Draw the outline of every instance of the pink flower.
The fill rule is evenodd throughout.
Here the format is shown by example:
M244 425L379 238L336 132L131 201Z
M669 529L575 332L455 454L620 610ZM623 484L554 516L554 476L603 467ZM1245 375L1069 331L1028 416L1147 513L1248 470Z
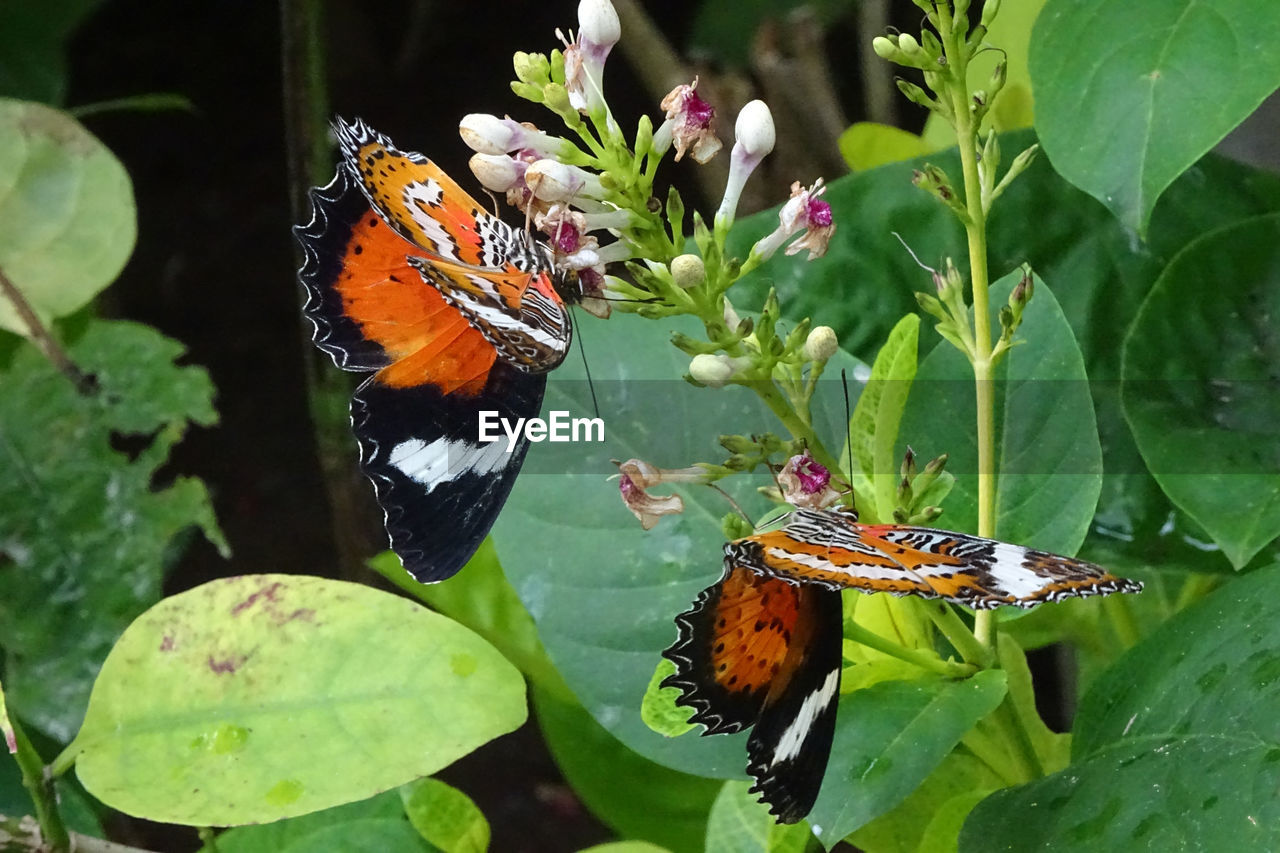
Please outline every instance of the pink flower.
M799 182L792 183L791 197L779 212L779 225L776 230L757 242L750 253L762 260L767 259L794 235L803 232L802 236L787 247L785 254L792 255L807 249L811 261L825 254L830 240L836 228L830 205L820 197L827 190L820 177L811 187L803 190Z
M684 508L683 500L677 495L659 496L648 495L647 489L665 482L696 483L710 482L707 470L697 466L681 469L661 469L641 460L632 459L619 464L620 492L627 507L640 521L643 528L647 530L655 526L661 516L682 513Z
M802 454L791 457L778 475L779 483L783 491L783 498L793 506L816 509L824 509L835 503L841 494L830 487L831 476L829 470L814 460L807 449Z
M666 121L655 131L653 146L656 151L663 152L674 141L676 152L674 160L679 161L687 151L694 160L700 164L708 162L723 146L714 132L715 109L695 93L698 80L696 76L692 84L676 86L662 101L660 105L666 115Z

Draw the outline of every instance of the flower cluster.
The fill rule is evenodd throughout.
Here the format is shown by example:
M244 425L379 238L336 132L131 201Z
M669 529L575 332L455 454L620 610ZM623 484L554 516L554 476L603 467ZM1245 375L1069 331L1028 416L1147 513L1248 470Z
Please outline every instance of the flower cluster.
M725 293L741 277L785 247L786 254L806 253L810 261L823 255L836 226L821 178L805 189L798 181L780 211L778 229L757 243L743 262L731 258L725 244L746 182L775 145L775 129L769 107L759 99L746 104L736 117L727 183L710 228L696 212L691 215L697 254L685 251L685 210L678 192L669 189L662 204L653 188L658 167L666 155L705 164L721 151L714 108L699 91L697 79L675 87L660 101L660 124L645 115L629 138L611 113L603 86L606 62L622 31L610 0L580 0L576 35L558 33L563 47L548 54L517 53L514 60L514 93L551 111L564 126L564 134L545 131L528 122L479 113L463 118L460 135L474 152L470 166L486 189L505 196L545 237L559 269L576 274L584 308L601 318L618 309L656 318L690 313L704 322L706 340L677 335L672 342L690 356L688 379L703 386L747 385L799 414L796 423L807 423L807 408L814 382L837 349L835 334L828 326L811 329L807 319L783 334L777 295L771 294L758 317L739 318ZM684 506L679 497L653 498L645 490L662 482L709 482L734 470L712 464L672 473L634 460L620 468L620 487L627 504L646 527ZM791 455L814 438L792 433Z

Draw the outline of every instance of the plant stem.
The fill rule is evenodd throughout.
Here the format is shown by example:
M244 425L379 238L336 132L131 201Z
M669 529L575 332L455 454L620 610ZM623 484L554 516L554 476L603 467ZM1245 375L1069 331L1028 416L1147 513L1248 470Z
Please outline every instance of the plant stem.
M978 494L978 536L995 538L995 455L994 396L992 384L992 353L986 235L981 183L978 167L977 132L970 109L967 70L968 57L963 42L965 34L953 24L944 4L940 6L940 32L952 75L949 87L963 175L966 212L965 226L968 245L974 319L973 365L977 414ZM986 611L976 614L974 634L983 645L990 646L996 641L994 612Z
M43 840L48 850L60 853L70 850L70 838L58 811L52 777L46 774L43 762L17 720L11 716L10 719L17 745L16 760L19 766L23 784L31 796Z
M18 316L27 329L27 337L55 367L60 372L66 376L81 394L89 393L93 387L92 380L70 358L56 339L41 320L18 287L0 269L0 294L12 304Z
M854 622L845 622L845 638L948 678L964 678L974 673L977 668L971 664L963 664L948 660L944 661L934 654L920 650L908 648L892 641Z
M978 642L974 635L947 603L940 601L930 601L925 603L925 609L937 628L963 658L967 662L985 669L993 665L994 657L991 648Z
M1107 596L1102 599L1103 610L1111 622L1113 628L1122 650L1127 650L1136 644L1141 637L1141 633L1137 625L1127 600L1122 596Z

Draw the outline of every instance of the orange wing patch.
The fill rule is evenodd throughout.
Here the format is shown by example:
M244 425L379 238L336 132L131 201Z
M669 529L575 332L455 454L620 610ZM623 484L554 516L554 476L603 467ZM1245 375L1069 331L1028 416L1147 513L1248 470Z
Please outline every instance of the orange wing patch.
M797 586L736 567L725 580L712 616L711 661L714 680L726 690L754 693L767 690L782 668L800 613L800 590Z
M414 248L371 212L353 227L342 269L335 284L346 315L358 324L366 338L380 344L394 363L379 372L377 381L394 388L431 383L447 394L460 391L471 396L479 391L497 357L495 350L437 290L426 283L408 262L405 254Z

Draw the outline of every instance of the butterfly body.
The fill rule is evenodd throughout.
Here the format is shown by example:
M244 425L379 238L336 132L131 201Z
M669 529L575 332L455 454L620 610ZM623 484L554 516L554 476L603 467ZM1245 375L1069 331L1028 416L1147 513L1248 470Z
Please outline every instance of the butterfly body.
M695 709L689 721L705 725L705 735L753 728L748 743L748 771L756 781L755 787L781 823L802 820L816 801L834 737L841 668L842 612L840 593L844 589L941 599L978 609L1007 605L1025 607L1069 597L1139 591L1142 584L1115 576L1091 563L989 539L925 527L859 524L853 511L798 509L781 519L781 527L725 543L722 578L702 591L690 609L677 616L678 640L662 654L674 663L677 671L662 683L682 691L677 703Z
M555 269L549 249L488 213L426 156L398 150L390 140L358 120L335 127L342 159L332 183L311 191L312 220L294 229L305 256L299 278L307 295L303 311L314 327L313 342L341 368L370 374L352 396L352 426L361 450L361 468L374 484L391 543L408 571L423 583L442 580L457 572L488 533L529 448L522 439L508 453L505 442L482 443L477 436L481 411L513 421L538 415L548 372L564 360L573 333L567 303L573 301L573 282Z

